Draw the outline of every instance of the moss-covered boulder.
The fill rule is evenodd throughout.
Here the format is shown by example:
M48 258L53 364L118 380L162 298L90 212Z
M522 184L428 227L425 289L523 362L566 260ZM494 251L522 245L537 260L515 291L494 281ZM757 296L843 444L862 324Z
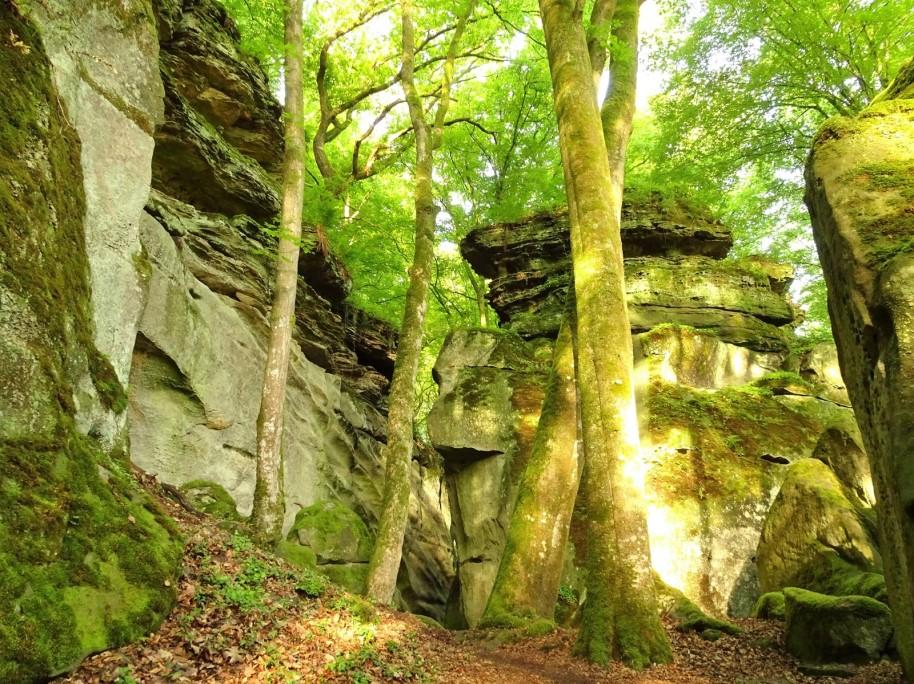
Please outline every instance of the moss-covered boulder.
M753 610L753 617L764 619L769 619L784 620L786 617L786 600L783 592L768 592L759 597Z
M857 596L833 597L796 588L786 588L784 592L786 608L785 638L788 651L803 663L811 664L867 662L878 659L886 650L889 645L893 631L890 611L886 605L869 597Z
M849 498L848 492L828 465L816 459L805 459L789 466L783 485L767 516L759 543L757 557L761 589L767 592L780 590L786 587L800 587L831 594L874 594L875 598L885 599L881 572L882 562L876 543L871 535L867 512Z
M719 619L709 615L702 610L682 592L668 585L655 576L655 587L659 606L663 614L674 621L678 630L685 631L693 631L701 633L708 631L715 632L718 636L724 634L734 635L740 633L740 628L731 622Z
M813 231L829 292L829 311L841 364L869 457L880 511L879 522L885 573L901 659L908 679L914 679L914 457L914 331L914 96L914 67L909 63L872 105L854 117L840 117L827 121L818 133L806 169L806 201L812 219Z
M214 482L203 480L193 480L181 486L181 492L186 496L193 507L215 517L229 521L238 521L242 519L237 510L234 500L222 486Z
M0 5L0 35L15 38L0 53L0 81L9 86L0 102L0 416L0 603L0 682L39 682L72 667L89 654L134 640L156 628L171 608L182 546L172 523L136 485L124 453L81 431L79 403L93 400L86 389L118 382L110 365L96 347L84 218L86 210L78 136L66 118L40 35L8 2ZM25 392L7 391L25 382Z
M287 536L287 541L294 541L303 546L310 548L314 553L318 564L333 563L365 563L369 560L373 544L373 538L364 522L355 512L340 502L325 500L300 510L296 515L294 523Z
M280 543L277 550L282 557L300 568L318 570L336 584L354 593L364 593L370 556L374 540L364 521L352 510L338 501L324 500L299 511L285 541Z

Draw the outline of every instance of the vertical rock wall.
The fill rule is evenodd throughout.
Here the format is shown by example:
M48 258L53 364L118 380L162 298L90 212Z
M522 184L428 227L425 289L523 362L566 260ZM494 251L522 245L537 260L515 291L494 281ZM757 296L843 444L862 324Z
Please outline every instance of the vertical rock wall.
M807 202L813 222L814 234L829 291L829 310L841 364L869 456L879 507L880 542L898 646L908 679L914 679L914 433L911 428L914 423L914 63L909 63L889 89L857 117L829 120L818 134L807 167Z
M238 51L239 37L222 6L210 0L162 1L157 3L161 42L160 68L164 91L164 124L155 131L152 186L139 236L143 255L137 260L146 289L130 377L128 412L133 463L176 486L202 480L223 486L244 516L250 513L254 486L256 425L268 333L268 307L272 298L274 239L270 224L278 210L277 177L282 147L281 110L260 67ZM299 511L328 502L342 503L371 527L378 521L383 483L381 449L386 438L383 402L393 365L394 332L387 326L345 306L350 284L342 264L316 246L302 254L283 441L286 531L290 530ZM453 572L446 503L440 492L438 467L432 462L414 463L414 491L400 587L406 606L441 619ZM367 566L365 558L352 566L350 588L356 590ZM321 557L327 567L353 559Z
M132 127L122 112L100 95L106 77L89 66L79 70L63 50L55 4L49 2L27 20L8 3L0 4L0 80L5 92L0 105L0 496L0 681L37 682L67 669L92 652L140 638L158 625L170 609L182 548L172 524L135 485L118 431L123 422L125 398L119 379L129 363L135 323L94 314L97 300L111 306L109 295L134 291L136 278L121 278L131 257L119 241L119 230L135 230L144 197L110 218L104 215L113 180L102 167L111 142L99 143L100 127ZM94 10L83 16L86 29L98 38L99 26L120 31L119 17ZM114 264L102 281L93 277L97 265L110 259ZM112 235L112 244L88 246L102 235ZM90 48L76 37L68 48ZM151 138L144 132L146 149L151 154Z

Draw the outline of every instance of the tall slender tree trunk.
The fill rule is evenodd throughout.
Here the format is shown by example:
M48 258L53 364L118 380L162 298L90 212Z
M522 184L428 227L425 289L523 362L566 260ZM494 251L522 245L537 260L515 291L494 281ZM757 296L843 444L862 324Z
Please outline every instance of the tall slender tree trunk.
M520 618L540 618L553 619L557 595L560 585L571 516L579 484L579 465L576 447L578 423L572 331L575 324L573 296L569 293L568 312L562 322L553 352L552 368L530 457L522 475L496 580L481 623L491 626L511 626Z
M581 15L582 5L569 0L540 0L567 186L577 318L576 376L581 405L585 461L581 489L587 517L587 594L578 646L580 652L601 665L616 657L637 668L671 659L670 645L659 619L653 586L645 510L644 485L645 466L641 458L633 386L631 333L625 301L625 287L620 230L621 180L611 170L595 95L592 67ZM638 0L619 0L616 8L617 20L632 16L637 23Z
M285 22L285 145L283 169L283 195L274 297L270 317L270 334L257 428L257 464L252 519L256 533L262 542L270 543L279 540L284 516L281 447L283 428L283 411L286 391L297 284L303 206L305 138L303 122L302 31L303 0L287 0Z
M428 122L414 76L416 47L414 21L415 9L413 0L401 0L403 44L401 80L415 137L416 155L414 199L415 213L415 247L389 400L388 441L384 450L385 468L385 488L377 538L369 565L366 592L371 599L383 603L392 603L408 518L410 490L410 465L413 451L415 383L422 348L425 318L434 258L434 236L437 208L434 200L433 181L434 150L439 146L449 102L457 49L475 3L471 1L457 23L443 68L441 95L433 123Z

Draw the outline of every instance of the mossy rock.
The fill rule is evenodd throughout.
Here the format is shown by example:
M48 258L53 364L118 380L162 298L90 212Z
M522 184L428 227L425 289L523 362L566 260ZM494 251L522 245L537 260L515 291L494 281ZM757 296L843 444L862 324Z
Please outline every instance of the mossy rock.
M655 576L654 580L658 603L663 614L673 619L679 631L694 631L700 633L710 630L723 634L735 635L741 632L740 628L736 625L727 621L718 619L708 615L679 590L668 585Z
M786 588L784 592L786 609L786 643L788 651L803 663L813 664L836 663L860 663L876 660L887 650L893 633L890 610L885 604L865 596L853 596L835 597L795 588Z
M365 592L368 572L368 563L342 563L340 564L327 564L317 566L317 570L324 575L332 582L350 592L357 594L362 594Z
M18 41L0 51L0 81L10 85L0 103L0 264L0 350L26 337L30 354L18 371L0 360L0 411L5 426L0 431L0 658L0 682L39 682L74 667L86 655L134 641L157 627L171 609L183 547L173 523L135 483L126 454L106 448L77 430L76 389L88 378L111 411L123 410L123 395L107 359L95 348L83 220L85 214L79 142L65 118L39 35L7 2L0 6L0 34ZM8 402L7 389L24 373L37 380L29 387L44 391L35 401L41 420L19 420L31 406ZM21 304L24 315L13 320L5 314L8 300ZM8 418L21 429L4 429Z
M785 598L783 592L769 592L760 596L753 610L753 616L762 619L785 620L786 610Z
M864 512L828 465L816 459L804 459L790 465L780 492L768 513L759 543L757 557L762 591L777 591L787 586L801 587L819 592L838 595L864 594L876 598L885 598L885 584L880 572L881 558Z
M352 510L340 502L327 500L318 502L299 511L287 536L287 541L293 541L310 548L315 554L318 564L339 563L364 563L369 560L373 545L373 537L362 519Z
M185 484L180 488L182 493L188 498L192 506L209 515L228 521L237 522L243 520L237 510L234 499L220 484L205 480L194 480Z
M276 548L277 555L299 568L309 570L315 569L317 564L317 560L315 552L310 548L291 541L280 541Z

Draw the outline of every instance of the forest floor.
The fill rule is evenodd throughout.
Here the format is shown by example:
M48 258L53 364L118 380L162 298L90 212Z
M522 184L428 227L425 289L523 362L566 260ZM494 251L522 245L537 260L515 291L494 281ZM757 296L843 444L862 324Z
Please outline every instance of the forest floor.
M860 668L851 678L807 677L784 651L782 622L741 620L742 634L708 642L693 634L669 629L676 662L638 673L618 664L602 670L570 655L575 632L561 629L541 637L526 637L507 631L448 632L407 614L384 610L324 582L320 576L301 573L276 557L258 550L242 533L227 530L212 518L190 513L168 497L155 481L144 477L146 486L176 520L186 540L184 571L178 587L177 606L160 630L138 643L90 657L78 669L58 681L62 684L272 683L314 682L368 684L379 682L434 682L480 684L516 684L611 682L642 684L715 682L730 684L818 683L895 684L903 681L898 664L883 662Z

